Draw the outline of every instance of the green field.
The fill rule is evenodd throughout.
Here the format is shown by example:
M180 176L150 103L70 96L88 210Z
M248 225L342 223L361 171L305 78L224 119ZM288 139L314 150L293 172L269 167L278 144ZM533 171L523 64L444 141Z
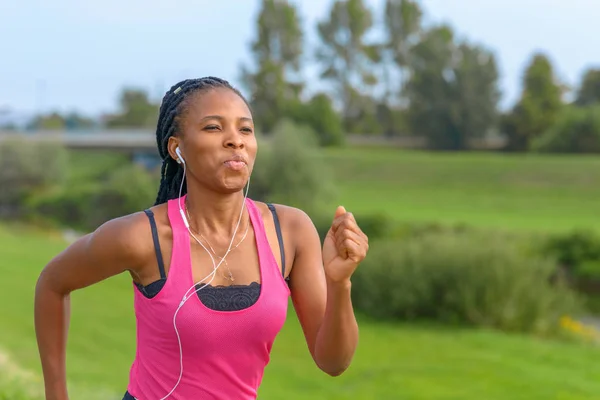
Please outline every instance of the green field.
M267 369L260 399L356 399L389 398L413 400L438 399L595 399L600 393L600 349L576 343L545 340L480 330L460 330L431 326L377 323L360 317L361 342L354 364L348 372L339 378L326 377L316 369L309 357L294 314L290 313L286 326L274 347L272 362ZM135 338L131 285L124 275L72 294L73 313L68 352L68 372L74 399L115 399L123 392L134 352ZM39 271L48 260L65 246L61 239L22 229L0 228L1 257L0 274L10 280L0 292L0 301L7 306L0 316L2 329L1 348L11 359L10 368L0 362L0 377L5 376L16 369L34 376L25 384L30 391L39 387L40 372L34 334L32 314L34 284ZM6 390L0 378L0 394Z
M324 161L333 172L337 194L337 200L329 206L334 210L337 202L358 214L382 213L402 222L449 223L464 223L476 226L511 230L562 231L577 228L600 229L600 156L537 155L480 153L434 153L415 151L404 151L393 148L346 148L327 150L314 155ZM76 184L92 174L96 175L127 162L126 158L111 154L91 152L74 152L72 158L71 180Z
M600 348L581 344L480 330L462 330L433 326L378 323L360 315L361 342L354 364L341 378L328 378L318 371L311 361L295 316L291 310L286 326L277 340L261 391L260 399L399 399L414 400L437 399L543 399L572 400L600 398ZM337 201L358 214L385 213L398 221L472 224L477 226L513 230L554 231L579 227L600 228L600 157L522 156L487 154L435 154L372 148L362 149L328 150L320 155L333 169L339 196ZM73 399L120 399L126 385L129 367L134 354L135 338L131 283L127 276L120 276L74 294L68 353L68 371ZM20 398L9 390L40 390L40 371L33 326L33 290L39 271L51 257L66 246L60 236L23 227L0 225L0 271L5 283L0 291L0 300L5 306L0 317L0 400L42 399L34 396ZM72 181L79 181L125 162L111 155L79 153L73 155Z
M438 154L381 148L335 150L327 151L323 158L334 170L338 185L339 199L348 209L360 213L381 212L403 222L465 223L478 226L514 230L555 231L576 228L600 229L600 157L516 155L477 153L446 153Z

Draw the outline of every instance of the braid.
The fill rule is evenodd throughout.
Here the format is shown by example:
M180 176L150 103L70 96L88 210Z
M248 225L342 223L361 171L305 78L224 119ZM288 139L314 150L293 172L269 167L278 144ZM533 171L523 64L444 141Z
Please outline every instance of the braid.
M191 95L198 92L216 88L226 88L233 91L248 104L242 94L225 80L214 77L205 77L197 79L188 79L180 82L171 87L164 96L160 109L156 132L157 145L159 154L163 161L161 168L161 179L155 205L161 204L179 196L179 189L184 178L183 169L169 154L167 145L170 137L180 133L180 123L188 108ZM184 181L182 195L187 193L187 185Z

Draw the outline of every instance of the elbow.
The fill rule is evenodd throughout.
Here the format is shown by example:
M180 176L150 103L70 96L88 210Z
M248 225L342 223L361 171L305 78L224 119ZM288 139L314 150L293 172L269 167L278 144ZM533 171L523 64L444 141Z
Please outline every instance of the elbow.
M338 377L342 375L346 370L348 368L340 368L338 369L333 369L326 371L323 372L327 373L329 376L334 377Z
M41 271L41 272L38 277L36 283L34 293L36 298L38 297L46 291L50 290L49 279L48 279L46 267Z
M333 353L329 352L322 353L324 352L317 351L313 353L313 359L317 367L326 374L332 377L338 377L348 370L353 359L354 352L354 348L345 348L343 349L339 349Z
M34 295L36 299L39 298L40 294L46 287L46 278L44 274L44 270L42 270L37 279L34 290Z
M319 369L328 375L332 377L338 377L342 375L349 367L349 363L347 364L342 364L322 365L318 365Z
M59 289L55 283L57 281L49 273L46 266L41 272L37 279L34 290L34 299L36 303L45 301L48 295L52 296L65 297L70 293Z

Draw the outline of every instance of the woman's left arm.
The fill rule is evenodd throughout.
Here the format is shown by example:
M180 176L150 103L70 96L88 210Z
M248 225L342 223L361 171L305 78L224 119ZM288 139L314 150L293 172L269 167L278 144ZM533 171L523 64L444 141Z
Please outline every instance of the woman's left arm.
M321 249L321 242L314 224L305 213L298 213L294 221L295 255L290 277L292 300L306 339L309 350L315 362L320 369L332 376L337 376L344 372L350 364L358 344L358 328L351 300L351 276L368 251L368 238L359 228L352 214L347 212L342 206L337 208L333 222Z

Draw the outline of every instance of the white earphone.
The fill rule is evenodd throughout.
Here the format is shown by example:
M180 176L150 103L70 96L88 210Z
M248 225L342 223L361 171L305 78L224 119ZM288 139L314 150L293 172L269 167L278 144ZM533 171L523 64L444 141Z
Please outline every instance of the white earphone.
M185 164L185 160L183 158L181 154L180 148L178 146L175 151L178 157L178 163L182 163Z
M191 237L199 244L203 247L210 257L213 265L213 270L209 274L199 281L193 284L185 293L173 316L173 324L178 340L180 356L180 374L177 382L168 394L159 400L165 400L173 393L181 381L183 373L183 359L181 339L176 324L176 317L179 311L186 301L203 288L209 285L213 281L216 276L216 271L224 261L226 257L230 252L242 218L249 190L250 178L248 178L246 192L238 220L227 251L218 264L215 261L211 253L197 237L192 233L185 213L181 205L181 201L183 185L186 175L186 164L178 146L175 151L178 157L178 163L183 165L184 170L179 192L178 204L181 217ZM211 279L203 286L196 289L196 286L212 275Z

